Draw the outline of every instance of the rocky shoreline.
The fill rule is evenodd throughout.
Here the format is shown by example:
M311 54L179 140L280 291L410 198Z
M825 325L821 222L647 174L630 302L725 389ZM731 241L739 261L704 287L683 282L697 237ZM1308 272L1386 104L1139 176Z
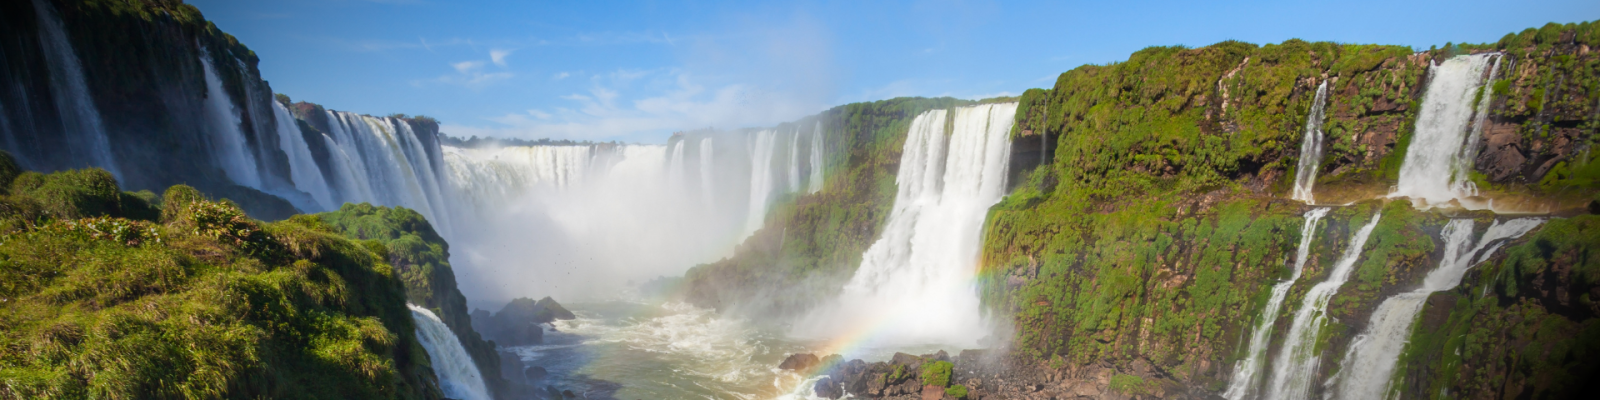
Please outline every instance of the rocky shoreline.
M943 351L917 356L898 352L887 362L867 362L857 359L847 361L837 355L819 358L813 354L793 354L778 367L810 377L820 377L812 388L817 396L832 399L848 396L871 399L967 400L1010 399L1209 399L1220 398L1208 390L1188 386L1144 360L1132 361L1127 368L1119 369L1109 365L1063 366L1056 368L1022 356L994 350L965 350L954 357Z

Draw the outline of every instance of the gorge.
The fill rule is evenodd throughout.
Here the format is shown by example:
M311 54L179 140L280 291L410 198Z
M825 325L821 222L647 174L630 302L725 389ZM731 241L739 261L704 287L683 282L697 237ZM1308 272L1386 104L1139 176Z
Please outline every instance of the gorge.
M1571 398L1593 392L1600 372L1600 255L1600 167L1589 155L1600 126L1600 27L1593 22L1535 27L1485 43L1428 48L1301 41L1145 48L1120 61L1061 72L1051 87L984 99L905 97L840 105L771 126L677 131L654 144L453 137L430 116L364 115L278 95L261 76L257 54L180 1L30 0L0 5L0 273L0 398L219 398L256 397L472 399L631 398L1188 398Z

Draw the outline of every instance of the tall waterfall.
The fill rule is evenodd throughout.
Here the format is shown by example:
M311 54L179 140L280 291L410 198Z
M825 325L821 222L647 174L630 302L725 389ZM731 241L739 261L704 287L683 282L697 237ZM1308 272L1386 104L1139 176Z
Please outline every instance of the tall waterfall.
M1469 176L1482 124L1488 113L1475 111L1487 109L1492 96L1492 85L1486 85L1485 69L1491 79L1497 73L1502 57L1498 54L1479 54L1454 57L1430 68L1430 78L1417 120L1415 130L1399 173L1399 182L1391 197L1406 196L1429 205L1445 203L1453 200L1477 195L1476 187Z
M768 204L771 199L772 191L775 185L774 180L773 159L776 143L776 132L769 130L763 130L756 133L750 152L751 157L750 178L750 194L746 228L747 235L761 228L764 223Z
M1285 341L1273 363L1273 372L1265 399L1307 399L1310 395L1309 390L1321 358L1320 353L1316 349L1320 332L1327 320L1326 309L1332 297L1348 279L1361 255L1366 242L1381 218L1381 211L1356 233L1325 281L1314 286L1307 292L1301 306L1296 313Z
M820 192L823 187L824 172L824 133L822 129L822 124L819 120L816 124L814 132L811 138L810 158L809 162L810 168L808 193Z
M1311 245L1315 242L1317 223L1328 214L1330 208L1319 208L1307 211L1295 262L1290 278L1273 286L1269 299L1258 320L1257 327L1253 330L1246 358L1237 363L1229 387L1223 396L1231 400L1239 400L1249 397L1256 390L1267 347L1284 300L1289 290L1302 274L1304 265L1310 254Z
M699 159L699 163L698 167L701 181L700 186L704 203L708 209L714 206L715 188L713 171L714 160L713 138L707 137L700 140Z
M1408 341L1414 322L1430 294L1456 287L1470 268L1486 259L1504 240L1520 237L1543 223L1541 219L1523 218L1501 223L1497 221L1472 245L1473 219L1454 219L1444 227L1441 236L1446 242L1443 256L1438 267L1427 275L1421 288L1385 299L1372 314L1365 330L1352 341L1341 365L1337 396L1346 399L1369 399L1386 398L1392 387L1392 378L1400 355Z
M473 361L452 331L430 310L408 303L408 307L416 324L416 336L428 355L444 395L452 399L471 400L489 400L490 397L482 376Z
M914 118L904 146L896 179L897 192L888 221L879 239L865 252L860 266L833 305L823 306L795 325L799 336L836 337L835 332L812 331L865 326L882 327L871 341L901 345L930 344L974 346L987 332L979 310L979 300L973 283L979 251L981 227L988 208L1003 196L1005 175L1010 153L1009 138L1017 103L1007 103L929 111ZM947 134L946 124L955 130Z
M241 118L239 113L222 83L206 50L202 49L201 61L207 90L204 106L204 113L210 126L210 138L215 162L222 167L225 174L232 181L240 185L257 189L263 189L262 182L256 159L241 128Z
M444 212L449 208L439 178L442 168L434 163L443 161L437 147L426 147L407 121L396 118L379 118L347 112L329 111L327 115L330 129L329 148L338 150L333 163L338 171L333 175L341 177L337 185L343 202L368 202L380 205L403 206L414 209L426 216L436 226L447 232L451 230L451 225Z
M65 32L62 21L52 12L52 8L44 0L32 0L42 30L39 36L45 59L50 71L50 86L67 140L69 154L79 162L102 168L119 177L121 173L115 161L98 109L89 93L80 62Z
M1323 154L1322 144L1324 135L1322 129L1325 110L1327 82L1323 81L1317 88L1311 108L1308 115L1303 135L1303 139L1292 198L1310 204L1314 204L1313 189Z
M300 130L294 117L282 103L271 101L279 142L279 148L288 156L292 182L296 189L311 195L321 209L336 209L340 203L336 201L331 187L325 179Z
M801 163L800 152L801 147L800 142L801 131L797 124L790 140L788 170L788 186L790 192L798 192L802 190L800 174L800 167Z

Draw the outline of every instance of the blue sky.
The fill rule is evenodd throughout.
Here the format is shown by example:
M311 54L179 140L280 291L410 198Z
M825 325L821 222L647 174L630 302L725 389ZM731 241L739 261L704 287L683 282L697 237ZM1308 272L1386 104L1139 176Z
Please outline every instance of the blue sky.
M736 1L675 2L362 0L188 0L225 31L232 33L260 55L262 74L277 92L337 109L380 115L402 113L439 118L446 134L660 143L674 130L763 126L806 116L839 104L904 96L993 97L1051 85L1057 75L1076 66L1120 61L1133 51L1152 45L1202 46L1231 39L1261 44L1291 39L1408 45L1420 49L1449 42L1494 42L1507 33L1542 25L1600 19L1600 1L1508 1L1182 2L1009 2L923 1L762 2Z

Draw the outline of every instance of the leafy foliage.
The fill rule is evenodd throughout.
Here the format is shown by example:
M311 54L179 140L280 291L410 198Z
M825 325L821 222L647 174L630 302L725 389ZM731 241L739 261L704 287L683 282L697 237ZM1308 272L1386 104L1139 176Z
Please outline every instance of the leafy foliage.
M226 202L213 202L180 187L169 191L163 202L169 218L158 221L155 213L132 214L126 198L102 170L78 170L41 175L24 172L0 203L42 205L0 209L5 228L0 234L0 350L0 398L229 398L254 397L347 398L439 398L424 351L416 341L400 283L389 265L361 246L329 232L290 222L264 224L244 217L241 211Z

